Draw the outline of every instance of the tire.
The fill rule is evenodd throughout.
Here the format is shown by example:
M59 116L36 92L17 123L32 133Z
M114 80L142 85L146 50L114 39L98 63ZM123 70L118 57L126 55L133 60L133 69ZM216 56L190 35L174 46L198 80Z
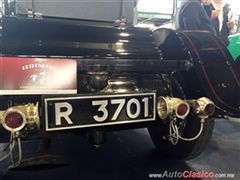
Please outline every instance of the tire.
M154 144L161 155L168 158L168 159L183 160L187 160L192 159L198 156L199 156L206 146L210 139L212 135L214 126L214 119L206 119L205 123L204 124L203 130L200 136L200 137L193 141L184 141L179 139L178 143L176 145L172 145L170 141L163 138L163 134L168 134L168 130L169 126L167 125L162 124L162 126L148 128L149 133ZM196 136L198 134L200 127L200 119L199 119L195 116L190 116L190 114L183 132L182 137L189 138Z

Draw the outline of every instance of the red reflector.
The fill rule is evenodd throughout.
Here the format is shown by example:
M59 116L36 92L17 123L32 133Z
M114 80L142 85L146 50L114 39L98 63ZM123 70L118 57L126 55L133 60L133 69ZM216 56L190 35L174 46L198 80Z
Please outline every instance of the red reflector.
M5 118L5 122L6 126L12 129L16 129L22 126L24 122L23 116L19 113L15 112L12 112L8 114L7 115Z
M209 116L213 114L215 110L215 106L212 104L208 104L205 108L205 114Z
M179 116L183 116L187 114L185 113L188 113L189 108L187 104L184 103L180 104L177 108L177 115Z

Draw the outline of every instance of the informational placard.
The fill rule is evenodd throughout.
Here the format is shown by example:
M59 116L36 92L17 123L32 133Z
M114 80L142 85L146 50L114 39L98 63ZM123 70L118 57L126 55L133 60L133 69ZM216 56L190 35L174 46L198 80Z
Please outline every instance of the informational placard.
M77 94L77 64L76 60L69 59L35 58L8 57L7 57L0 57L0 95L40 94Z

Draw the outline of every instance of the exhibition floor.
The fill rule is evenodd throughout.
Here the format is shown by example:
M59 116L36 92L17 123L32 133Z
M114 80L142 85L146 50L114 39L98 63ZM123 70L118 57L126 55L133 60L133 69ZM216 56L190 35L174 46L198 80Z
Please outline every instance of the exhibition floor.
M54 179L63 180L67 179L70 180L85 179L83 180L93 179L104 180L109 179L113 180L138 179L155 179L159 174L164 175L165 172L165 178L157 178L160 179L166 179L167 175L172 175L166 173L201 172L210 172L218 175L219 178L214 179L240 179L240 173L239 169L240 155L239 156L240 148L240 120L237 119L227 120L220 119L215 121L215 127L213 136L204 152L197 158L193 160L185 162L180 162L172 161L161 158L155 150L147 131L145 129L121 131L117 132L112 132L108 134L108 140L105 145L98 149L88 144L87 140L84 139L77 136L68 136L63 139L58 138L53 141L53 151L63 155L69 165L56 168L56 167L47 166L24 169L20 171L10 171L1 179L8 180L13 180L17 179L26 180L46 180ZM36 144L32 143L24 144L24 149L36 149ZM2 174L4 170L2 162L0 165L1 166L0 170ZM229 178L223 178L225 174ZM183 179L181 178L174 177L177 179ZM9 163L5 161L4 164Z

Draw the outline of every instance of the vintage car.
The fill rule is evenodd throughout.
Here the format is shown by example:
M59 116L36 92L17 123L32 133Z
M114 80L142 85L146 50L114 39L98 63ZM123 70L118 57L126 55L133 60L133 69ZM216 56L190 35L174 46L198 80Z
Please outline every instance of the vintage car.
M240 60L240 33L236 33L238 34L230 35L229 38L229 42L230 42L228 46L228 50L229 50L234 60Z
M158 29L153 32L147 29L124 25L124 23L116 24L105 22L63 18L31 16L19 16L12 14L6 14L1 17L1 24L0 95L0 142L9 142L5 152L0 156L1 160L8 157L17 147L19 151L19 158L11 167L16 167L21 164L22 156L21 143L26 140L41 139L48 139L57 135L71 133L87 135L89 142L96 146L100 146L107 131L148 127L149 133L160 155L170 158L182 160L195 158L201 153L211 137L215 118L240 117L240 69L233 64L232 58L223 43L209 32L201 31L176 31L168 29Z

